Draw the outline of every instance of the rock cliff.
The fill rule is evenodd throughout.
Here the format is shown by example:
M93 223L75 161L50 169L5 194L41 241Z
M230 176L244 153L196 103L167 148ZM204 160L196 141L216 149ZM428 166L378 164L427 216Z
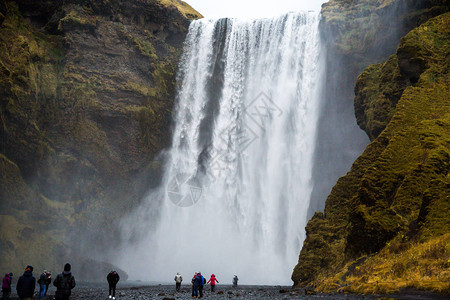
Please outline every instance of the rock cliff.
M0 268L18 272L28 264L57 271L65 260L76 260L88 267L95 268L92 258L103 259L103 255L118 242L117 227L120 217L137 204L149 188L157 184L160 164L156 155L169 145L171 115L175 90L175 71L190 20L202 16L184 2L175 0L99 1L80 0L56 1L0 0L0 193Z
M320 138L317 142L313 172L315 185L313 191L310 206L309 216L324 209L324 201L338 178L347 172L352 164L365 148L369 142L366 133L360 130L354 120L353 101L354 95L353 91L355 82L359 74L369 65L382 62L395 52L401 37L425 21L448 10L447 1L443 0L430 1L426 0L393 0L367 1L331 0L323 5L320 27L325 57L326 73L323 82L324 86L322 99L326 99L323 104L317 130ZM375 131L381 129L376 126Z
M449 278L450 234L450 197L449 188L450 150L449 54L449 32L450 16L447 1L416 1L412 3L405 1L330 1L323 9L323 29L329 35L328 40L334 51L345 55L354 54L350 65L365 64L378 58L372 55L358 57L358 53L366 53L376 45L390 43L400 33L409 27L417 27L401 39L397 49L385 62L369 66L357 79L355 89L355 112L358 124L367 133L371 142L346 175L340 178L327 198L324 213L316 213L306 227L307 237L292 276L295 286L311 285L322 291L341 290L362 293L388 293L409 287L446 293L450 292ZM400 19L398 33L390 37L389 25L383 24L381 15L396 16ZM363 12L355 15L355 11Z

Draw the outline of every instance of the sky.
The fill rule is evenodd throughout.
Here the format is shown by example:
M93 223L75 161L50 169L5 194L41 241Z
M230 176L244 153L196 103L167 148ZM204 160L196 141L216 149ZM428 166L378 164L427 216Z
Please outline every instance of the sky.
M278 16L291 11L310 10L319 11L322 3L326 2L328 0L183 0L185 1L207 18L220 18L224 17L246 19L271 17Z

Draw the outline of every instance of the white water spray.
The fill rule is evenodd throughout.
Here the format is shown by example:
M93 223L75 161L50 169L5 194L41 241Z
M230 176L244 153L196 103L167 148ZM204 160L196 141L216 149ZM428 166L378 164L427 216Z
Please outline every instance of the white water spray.
M242 284L291 284L290 276L295 265L305 236L304 231L312 187L311 176L319 106L319 57L318 16L314 13L290 13L279 18L245 21L230 19L193 21L190 27L180 68L178 102L172 148L169 150L162 187L151 193L141 208L127 222L140 224L125 232L140 231L139 243L128 248L121 265L131 271L131 277L162 282L171 281L175 273L180 271L187 281L196 270L207 276L214 272L221 283L231 283L233 274L237 274Z

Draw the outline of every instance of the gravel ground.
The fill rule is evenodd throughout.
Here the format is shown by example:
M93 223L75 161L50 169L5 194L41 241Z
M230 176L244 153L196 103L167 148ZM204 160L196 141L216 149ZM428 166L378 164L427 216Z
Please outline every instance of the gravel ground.
M310 299L314 298L327 299L369 299L356 296L350 297L343 295L337 297L331 296L310 296L306 297L304 290L293 290L289 287L252 286L241 286L237 288L225 285L217 285L215 293L210 292L210 286L205 286L204 295L203 299ZM147 286L139 287L119 288L116 292L117 299L156 299L160 300L177 299L191 299L191 286L182 286L181 292L177 293L174 285L161 285L159 286ZM106 299L108 290L94 289L79 291L74 299Z
M305 290L301 289L291 289L291 287L257 286L241 286L234 288L230 285L217 285L215 294L210 292L210 286L206 285L203 299L253 299L262 300L285 299L346 299L350 300L363 299L393 299L416 300L439 300L450 299L449 297L441 296L424 292L412 291L406 291L401 294L395 295L383 295L365 296L346 294L327 294L305 295ZM127 283L123 284L119 283L116 292L116 299L155 299L159 300L180 299L191 299L191 287L186 285L182 286L181 292L175 292L175 285L147 285ZM71 299L81 299L104 300L108 299L108 288L107 284L79 283L73 291ZM47 299L54 300L55 287L51 287L49 291Z

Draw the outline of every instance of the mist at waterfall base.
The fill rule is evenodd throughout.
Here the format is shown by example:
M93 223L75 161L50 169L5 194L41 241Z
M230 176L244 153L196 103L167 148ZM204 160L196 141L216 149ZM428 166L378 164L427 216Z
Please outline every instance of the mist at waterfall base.
M179 85L172 146L165 155L166 162L163 181L160 188L153 190L134 213L122 221L124 248L117 264L128 271L131 279L160 282L171 282L175 273L180 272L188 283L194 272L200 271L207 277L214 272L221 283L230 284L234 273L238 275L241 284L292 284L290 277L305 236L304 231L312 186L311 177L320 102L320 49L318 33L318 13L288 13L280 18L243 21L234 19L200 20L192 22L187 36L179 73Z

